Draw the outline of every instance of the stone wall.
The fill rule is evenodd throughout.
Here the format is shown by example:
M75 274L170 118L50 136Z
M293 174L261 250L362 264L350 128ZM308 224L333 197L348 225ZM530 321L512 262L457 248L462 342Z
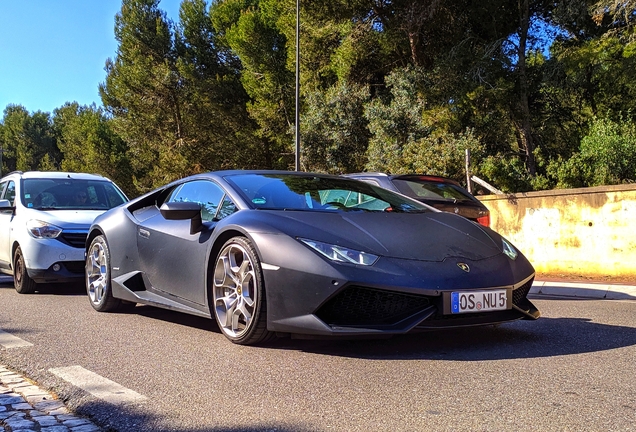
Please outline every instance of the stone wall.
M636 282L636 184L575 189L543 191L506 195L489 195L478 197L491 210L491 227L515 244L530 260L539 274L609 279L614 278Z

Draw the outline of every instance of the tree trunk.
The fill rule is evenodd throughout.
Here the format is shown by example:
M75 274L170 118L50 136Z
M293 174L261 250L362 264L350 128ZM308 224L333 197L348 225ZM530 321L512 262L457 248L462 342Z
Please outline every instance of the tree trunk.
M520 102L522 121L521 145L525 152L526 156L526 168L533 177L536 173L536 164L534 156L534 145L532 135L528 97L528 80L526 68L526 48L530 19L529 0L518 0L520 23L518 53L518 70L520 94Z

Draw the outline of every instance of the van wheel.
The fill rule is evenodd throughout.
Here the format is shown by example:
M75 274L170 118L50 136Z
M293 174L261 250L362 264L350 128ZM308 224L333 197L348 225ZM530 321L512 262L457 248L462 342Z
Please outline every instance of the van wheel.
M23 254L20 247L18 247L15 252L14 257L13 266L14 286L16 291L21 294L29 294L36 291L37 284L28 274Z

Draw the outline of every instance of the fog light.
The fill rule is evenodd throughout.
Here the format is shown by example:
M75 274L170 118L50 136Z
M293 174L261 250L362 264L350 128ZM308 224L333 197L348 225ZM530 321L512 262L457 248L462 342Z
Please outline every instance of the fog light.
M61 268L60 264L54 264L52 268L55 272L59 271Z

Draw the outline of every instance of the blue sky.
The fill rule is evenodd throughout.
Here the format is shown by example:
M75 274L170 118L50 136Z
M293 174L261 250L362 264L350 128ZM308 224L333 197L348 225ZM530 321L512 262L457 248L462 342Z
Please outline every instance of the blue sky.
M101 104L98 92L98 85L105 80L104 66L106 59L116 57L117 43L114 37L114 17L121 7L121 0L0 0L0 112L9 104L23 105L29 112L42 111L51 113L65 103L75 101L82 105ZM178 20L179 0L160 0L160 6L172 20Z

